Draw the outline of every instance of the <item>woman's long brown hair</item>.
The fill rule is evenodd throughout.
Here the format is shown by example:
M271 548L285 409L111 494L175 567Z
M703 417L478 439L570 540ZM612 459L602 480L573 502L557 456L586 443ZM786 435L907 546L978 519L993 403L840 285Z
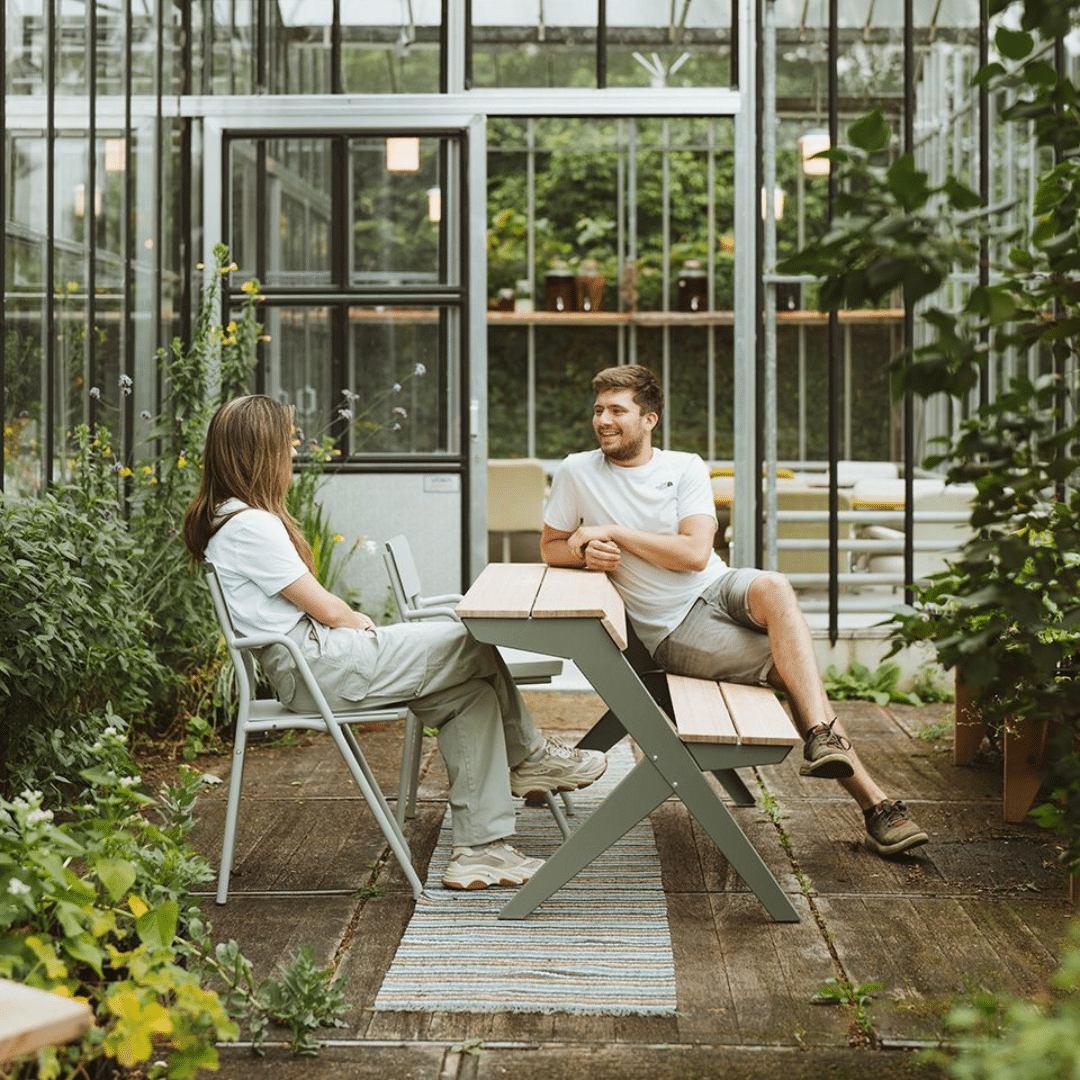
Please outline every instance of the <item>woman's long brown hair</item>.
M283 523L293 544L304 563L314 572L312 552L299 527L286 508L285 499L291 475L293 416L291 408L265 396L254 395L230 400L217 410L208 426L200 489L186 511L184 519L184 537L187 548L196 562L204 561L207 542L223 522L216 511L227 499L236 498L248 505L275 514Z

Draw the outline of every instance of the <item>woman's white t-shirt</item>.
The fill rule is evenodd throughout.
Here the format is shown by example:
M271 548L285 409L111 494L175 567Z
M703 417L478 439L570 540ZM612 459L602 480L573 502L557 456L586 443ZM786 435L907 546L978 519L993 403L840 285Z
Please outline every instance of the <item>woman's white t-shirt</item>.
M282 521L273 513L249 507L238 499L229 499L216 510L222 517L239 510L208 541L205 558L215 566L237 633L243 636L269 632L288 634L304 616L303 610L279 594L309 571L293 545Z
M708 470L699 455L653 448L651 461L635 468L611 464L599 449L571 455L557 467L543 518L554 529L570 533L581 525L618 525L660 535L677 535L680 521L688 516L716 514ZM700 594L728 568L714 551L702 571L679 571L660 567L623 550L619 566L610 576L623 598L628 615L640 640L650 652L683 620Z

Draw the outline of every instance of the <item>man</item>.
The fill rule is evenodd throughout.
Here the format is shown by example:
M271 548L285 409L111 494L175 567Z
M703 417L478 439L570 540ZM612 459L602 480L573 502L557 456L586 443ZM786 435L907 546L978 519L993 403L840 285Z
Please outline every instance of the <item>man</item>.
M928 842L928 835L908 817L903 802L889 799L869 775L835 721L820 677L809 630L790 583L781 574L749 568L729 569L712 549L716 520L708 471L698 455L653 448L651 438L663 412L663 391L650 370L637 364L606 369L595 375L593 425L600 449L569 456L555 471L540 548L549 565L587 568L608 573L622 596L633 629L661 668L686 676L756 684L768 683L783 689L804 742L802 776L837 779L863 810L867 846L882 856L896 855Z

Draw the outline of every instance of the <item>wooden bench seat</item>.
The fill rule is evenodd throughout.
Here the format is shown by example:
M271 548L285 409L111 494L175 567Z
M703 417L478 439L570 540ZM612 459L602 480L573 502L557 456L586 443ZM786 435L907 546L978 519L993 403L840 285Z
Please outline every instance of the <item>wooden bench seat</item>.
M729 683L720 683L668 673L666 677L679 737L685 743L695 743L796 746L802 743L802 739L772 690L766 687Z

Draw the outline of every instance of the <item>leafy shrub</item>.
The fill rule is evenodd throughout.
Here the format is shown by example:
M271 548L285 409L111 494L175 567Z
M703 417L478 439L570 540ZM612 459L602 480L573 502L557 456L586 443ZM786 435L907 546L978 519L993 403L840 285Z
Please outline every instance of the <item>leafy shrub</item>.
M77 510L50 493L38 501L0 500L0 605L6 616L0 623L0 762L7 762L10 783L30 784L43 775L54 786L73 780L77 770L95 760L88 747L100 729L100 717L107 705L126 715L140 716L172 676L147 644L154 622L141 598L133 569L140 549L114 506L96 503L86 511Z
M217 1063L216 1041L236 1037L237 1029L216 994L204 988L187 961L207 948L196 943L205 930L196 907L186 905L187 890L212 876L207 862L186 844L191 806L201 781L193 772L163 800L161 824L154 824L138 812L152 802L142 793L124 745L121 719L113 716L96 747L100 764L80 774L85 787L60 823L44 805L42 793L28 790L13 800L0 799L0 976L90 1003L96 1023L78 1042L46 1049L16 1068L14 1076L67 1077L95 1075L94 1064L112 1060L127 1068L164 1057L168 1077L185 1078Z
M915 693L902 691L899 687L901 672L898 665L890 662L883 663L873 670L858 662L852 662L847 671L843 674L833 665L829 665L824 674L823 680L828 697L835 700L871 700L882 706L892 702L915 705L924 703Z

